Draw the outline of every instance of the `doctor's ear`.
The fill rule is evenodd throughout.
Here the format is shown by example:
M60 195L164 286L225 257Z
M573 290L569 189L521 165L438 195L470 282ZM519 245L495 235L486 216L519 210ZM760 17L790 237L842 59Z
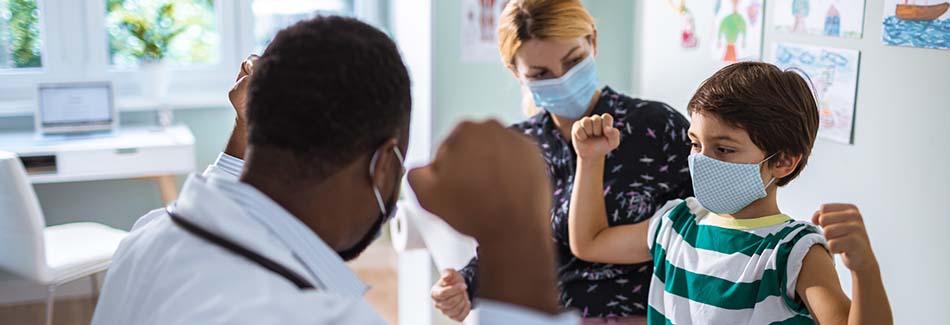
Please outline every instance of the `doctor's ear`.
M378 146L372 155L370 166L369 165L371 180L377 187L381 188L385 187L387 182L394 177L394 173L401 172L402 161L397 157L394 151L398 146L398 140L394 137L385 139L382 144Z
M772 176L779 179L789 175L794 172L801 161L803 155L799 154L793 155L781 152L771 159L770 166L772 170Z

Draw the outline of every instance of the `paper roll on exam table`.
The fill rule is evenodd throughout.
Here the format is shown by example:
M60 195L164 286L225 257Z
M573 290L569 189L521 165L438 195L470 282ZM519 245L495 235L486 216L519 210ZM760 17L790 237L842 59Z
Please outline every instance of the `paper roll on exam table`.
M394 221L390 223L393 246L398 252L415 249L424 249L428 251L439 270L448 269L462 269L475 254L477 243L473 238L463 235L439 218L423 209L409 200L400 200Z

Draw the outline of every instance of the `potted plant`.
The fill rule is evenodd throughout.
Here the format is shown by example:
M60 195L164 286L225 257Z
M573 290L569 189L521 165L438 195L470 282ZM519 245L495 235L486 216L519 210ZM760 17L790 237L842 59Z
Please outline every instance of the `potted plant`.
M187 29L188 25L182 23L175 18L175 6L173 2L167 2L160 5L153 11L149 11L144 8L133 8L139 10L132 10L124 9L119 12L119 28L127 32L138 43L130 49L133 56L138 59L138 64L140 72L140 85L143 97L156 100L161 100L166 96L168 89L168 69L166 60L171 42Z

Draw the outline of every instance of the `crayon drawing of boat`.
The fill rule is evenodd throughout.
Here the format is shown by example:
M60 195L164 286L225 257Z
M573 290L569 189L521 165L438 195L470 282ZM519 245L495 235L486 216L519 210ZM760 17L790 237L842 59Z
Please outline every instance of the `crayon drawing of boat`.
M904 4L897 4L895 15L898 19L913 21L931 21L935 20L946 12L950 7L950 3L946 2L934 5L924 5L908 4L906 0Z

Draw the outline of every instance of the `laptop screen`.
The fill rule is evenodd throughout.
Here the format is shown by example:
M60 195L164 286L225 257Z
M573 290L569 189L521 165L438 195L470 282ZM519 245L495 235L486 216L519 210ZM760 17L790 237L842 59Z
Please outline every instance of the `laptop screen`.
M107 83L84 83L78 84L43 85L39 88L39 110L42 127L67 127L74 126L79 127L97 125L108 125L112 123L113 115L111 86Z

